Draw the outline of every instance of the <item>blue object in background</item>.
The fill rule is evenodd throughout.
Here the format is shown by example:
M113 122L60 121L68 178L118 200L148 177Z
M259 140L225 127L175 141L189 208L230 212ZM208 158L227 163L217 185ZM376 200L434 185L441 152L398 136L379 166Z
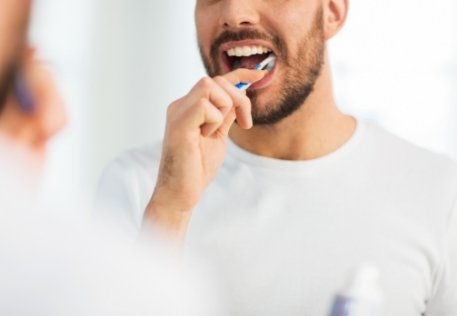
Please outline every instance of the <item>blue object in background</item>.
M31 113L35 110L35 106L36 106L34 98L32 95L23 75L21 72L17 72L14 78L14 93L21 108L24 112Z

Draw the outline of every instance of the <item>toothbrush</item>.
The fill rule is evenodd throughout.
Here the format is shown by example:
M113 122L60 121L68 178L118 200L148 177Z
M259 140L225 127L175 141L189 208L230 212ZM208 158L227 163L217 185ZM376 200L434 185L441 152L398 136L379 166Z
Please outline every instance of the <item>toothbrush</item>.
M272 70L275 64L276 60L275 56L272 54L269 55L269 56L258 65L254 68L257 70L264 70L264 69L268 72ZM236 87L240 90L245 90L249 88L253 83L247 83L241 82L236 85Z
M36 105L35 103L34 96L32 95L23 75L19 70L15 76L14 81L14 85L13 87L15 95L22 110L27 113L30 113L34 111Z

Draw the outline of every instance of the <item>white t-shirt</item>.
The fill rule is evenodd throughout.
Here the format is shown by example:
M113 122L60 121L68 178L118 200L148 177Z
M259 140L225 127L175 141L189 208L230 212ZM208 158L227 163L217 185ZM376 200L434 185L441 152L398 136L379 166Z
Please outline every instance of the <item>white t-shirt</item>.
M380 283L385 297L385 315L394 316L449 316L457 314L457 165L449 159L416 147L371 124L359 121L355 132L349 141L333 153L318 159L303 161L284 161L253 155L230 142L227 155L222 167L194 210L187 237L187 246L209 258L218 271L230 315L327 315L334 295L343 285L349 271L361 263L375 264L381 271ZM145 208L153 191L158 169L161 146L157 145L124 153L108 166L102 178L97 199L125 223L125 227L135 231L139 229Z
M0 135L0 316L27 316L31 315L62 316L152 316L208 316L221 315L211 282L201 270L200 263L186 257L185 265L177 262L175 254L165 245L157 242L151 243L148 238L134 241L106 225L95 225L87 220L86 212L73 203L57 208L50 207L41 201L39 175L26 151ZM59 183L65 187L65 180Z

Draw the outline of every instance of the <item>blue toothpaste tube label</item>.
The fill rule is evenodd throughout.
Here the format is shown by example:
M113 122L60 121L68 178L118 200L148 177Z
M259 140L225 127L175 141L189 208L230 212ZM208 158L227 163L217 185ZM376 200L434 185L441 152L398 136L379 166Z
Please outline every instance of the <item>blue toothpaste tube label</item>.
M382 309L380 305L372 302L357 300L339 295L335 297L330 315L331 316L382 316Z

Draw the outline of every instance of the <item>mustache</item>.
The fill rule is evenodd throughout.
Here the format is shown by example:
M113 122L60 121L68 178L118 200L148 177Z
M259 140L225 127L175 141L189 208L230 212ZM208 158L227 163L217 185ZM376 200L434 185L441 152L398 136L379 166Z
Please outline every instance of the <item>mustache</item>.
M287 52L286 47L284 43L279 36L270 36L257 30L253 29L243 29L237 32L231 31L225 31L220 34L214 41L211 46L210 51L211 58L215 61L218 60L220 46L228 42L246 40L261 40L271 42L281 57L287 60Z

